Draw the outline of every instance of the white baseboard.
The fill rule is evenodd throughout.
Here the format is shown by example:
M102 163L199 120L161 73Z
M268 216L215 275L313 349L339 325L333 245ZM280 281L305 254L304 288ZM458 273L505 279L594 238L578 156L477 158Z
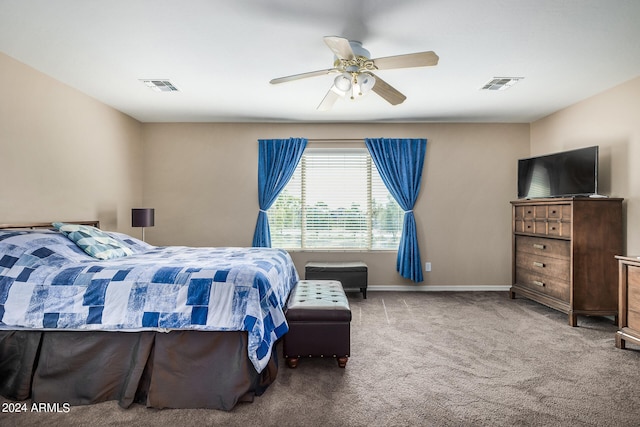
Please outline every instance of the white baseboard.
M467 285L457 286L453 285L449 286L441 286L419 285L414 286L410 285L401 285L397 286L389 285L371 285L367 287L367 291L394 291L433 292L454 291L458 292L479 291L489 291L506 292L510 290L511 285L483 285L473 286Z

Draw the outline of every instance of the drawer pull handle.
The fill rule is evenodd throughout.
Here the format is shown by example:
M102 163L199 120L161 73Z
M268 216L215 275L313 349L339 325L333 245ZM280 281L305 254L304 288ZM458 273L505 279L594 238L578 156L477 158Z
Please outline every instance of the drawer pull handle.
M532 283L535 285L543 287L545 286L544 282L538 281L533 281Z
M545 264L540 262L533 262L533 265L536 267L544 268L545 266Z
M533 246L535 249L539 249L543 250L545 249L545 245L541 244L533 244Z

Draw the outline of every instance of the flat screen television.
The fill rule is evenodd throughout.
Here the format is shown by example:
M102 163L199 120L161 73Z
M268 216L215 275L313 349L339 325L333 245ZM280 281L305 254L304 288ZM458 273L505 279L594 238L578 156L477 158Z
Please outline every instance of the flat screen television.
M518 160L518 198L538 198L561 197L588 196L597 195L598 185L598 146L584 148Z

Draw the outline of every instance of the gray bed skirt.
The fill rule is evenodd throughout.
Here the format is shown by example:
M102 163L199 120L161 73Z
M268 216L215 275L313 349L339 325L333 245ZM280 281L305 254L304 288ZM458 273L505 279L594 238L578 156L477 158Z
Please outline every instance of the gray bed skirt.
M278 359L275 345L269 365L258 374L247 356L247 332L172 331L168 333L155 332L47 331L16 331L0 330L0 392L5 398L18 401L27 399L43 403L67 403L72 406L117 400L120 406L126 408L136 402L154 408L205 408L230 410L239 402L253 401L254 396L261 395L275 379L278 371Z

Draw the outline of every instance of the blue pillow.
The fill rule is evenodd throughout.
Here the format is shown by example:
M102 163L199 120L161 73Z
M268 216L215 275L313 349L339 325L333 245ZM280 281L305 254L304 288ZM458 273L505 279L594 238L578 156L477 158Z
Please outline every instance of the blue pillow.
M92 257L104 260L118 258L134 254L133 251L123 243L115 239L98 229L92 226L55 222L52 225Z

